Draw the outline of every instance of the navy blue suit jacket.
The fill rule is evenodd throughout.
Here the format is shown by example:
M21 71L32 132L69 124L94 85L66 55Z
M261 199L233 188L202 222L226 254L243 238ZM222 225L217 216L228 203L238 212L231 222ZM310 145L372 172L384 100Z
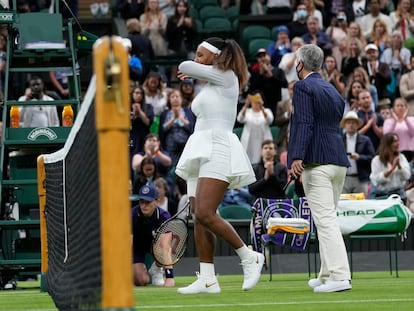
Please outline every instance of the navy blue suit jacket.
M303 160L303 165L314 164L333 164L346 167L350 165L346 153L339 126L343 115L345 105L345 101L332 84L322 79L319 73L312 73L306 79L298 81L294 86L293 93L293 112L291 118L291 125L288 149L288 167L290 168L293 161L297 159Z

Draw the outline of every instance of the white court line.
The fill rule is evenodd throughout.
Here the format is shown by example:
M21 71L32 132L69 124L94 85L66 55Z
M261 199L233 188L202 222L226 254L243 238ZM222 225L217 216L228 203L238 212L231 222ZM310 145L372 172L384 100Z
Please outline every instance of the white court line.
M151 306L147 306L137 305L136 308L139 309L159 309L182 308L201 308L199 307L208 308L212 308L232 306L241 306L239 307L248 306L255 306L278 305L302 305L325 304L341 304L356 303L379 302L414 302L414 298L410 298L402 299L394 298L396 299L377 299L355 300L350 300L314 301L309 302L307 301L296 302L292 301L282 302L264 302L260 303L256 302L252 303L240 303L218 304L205 304L183 305L173 305Z

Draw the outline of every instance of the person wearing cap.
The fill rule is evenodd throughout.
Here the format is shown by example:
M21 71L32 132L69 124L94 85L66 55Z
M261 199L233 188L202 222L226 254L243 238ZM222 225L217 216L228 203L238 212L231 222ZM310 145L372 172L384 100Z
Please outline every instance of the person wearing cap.
M371 43L365 47L366 58L363 61L363 67L367 72L369 76L371 84L375 85L377 89L378 93L378 99L389 98L389 95L387 90L387 86L391 81L391 71L389 67L386 63L379 61L379 49L375 44Z
M292 52L291 44L289 36L289 30L286 25L281 25L276 28L276 39L275 43L270 44L267 48L267 52L271 57L271 63L274 67L278 66L282 57L286 54Z
M256 61L251 65L250 69L249 69L251 73L256 72L259 70L260 64L261 61L264 56L266 56L267 53L265 48L259 48L256 53Z
M145 185L141 187L137 196L140 203L132 208L132 236L133 258L133 276L135 286L145 286L149 284L151 276L153 285L170 287L174 285L173 267L165 267L166 280L163 276L164 267L158 267L154 262L148 271L146 267L146 258L151 255L151 248L153 240L153 233L159 228L162 223L171 217L168 211L163 210L157 205L158 193L157 189L151 185ZM167 240L169 237L167 233L165 237Z
M206 85L196 96L192 104L192 110L196 116L196 122L194 131L187 141L176 168L175 173L187 182L187 191L194 216L194 226L196 246L200 263L200 272L197 278L192 284L178 289L179 294L196 294L203 293L216 294L222 292L215 272L214 257L216 236L221 237L232 246L241 261L244 277L242 290L251 290L259 281L264 259L263 254L249 249L232 226L218 215L217 210L227 189L237 189L248 185L256 180L251 163L239 139L233 132L233 127L236 119L238 100L240 92L246 86L248 79L248 69L243 51L234 39L224 39L216 37L210 37L201 42L197 48L194 61L184 61L179 66L178 78L182 80L190 77L206 81Z
M336 210L349 162L339 129L340 123L344 114L345 101L332 84L322 79L319 73L324 59L324 54L321 48L313 44L305 44L296 53L296 69L299 80L294 84L292 101L293 111L290 126L290 132L287 155L291 178L296 179L302 178L302 182L305 193L318 234L321 267L318 277L310 280L308 284L315 293L324 293L351 290L351 277L346 248L337 220Z
M354 111L349 111L341 121L341 126L344 130L343 139L347 153L350 165L347 169L344 185L341 193L364 193L366 198L368 195L369 176L371 172L371 162L375 155L374 147L370 139L366 136L358 133L358 129L362 126L363 122Z

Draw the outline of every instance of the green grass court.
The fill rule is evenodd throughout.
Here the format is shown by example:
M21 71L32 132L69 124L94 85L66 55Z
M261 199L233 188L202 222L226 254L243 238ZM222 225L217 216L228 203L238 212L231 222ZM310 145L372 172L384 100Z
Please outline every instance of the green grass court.
M261 280L253 290L246 292L241 291L242 275L227 276L219 276L220 285L222 290L221 294L207 295L180 295L175 292L177 287L188 285L195 277L176 277L176 287L172 288L155 287L151 286L135 288L134 292L136 305L136 310L140 310L221 311L248 311L252 310L269 311L281 310L286 311L296 310L304 311L308 310L333 311L346 310L359 311L373 310L377 311L386 310L413 310L414 302L413 290L414 286L414 271L400 271L400 277L391 276L388 272L358 272L354 273L353 289L347 292L323 294L315 294L307 285L307 273L273 275L273 281L269 282L267 273L263 274ZM16 291L0 291L0 310L15 311L49 311L56 310L53 302L47 293L41 293L38 288L39 282L20 282Z

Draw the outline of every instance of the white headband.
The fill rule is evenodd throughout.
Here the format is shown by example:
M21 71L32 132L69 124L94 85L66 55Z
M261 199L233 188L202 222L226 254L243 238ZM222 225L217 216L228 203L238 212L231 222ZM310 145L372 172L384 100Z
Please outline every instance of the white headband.
M221 52L221 50L211 44L206 41L203 41L200 45L200 46L205 48L211 52L215 54L220 54Z

